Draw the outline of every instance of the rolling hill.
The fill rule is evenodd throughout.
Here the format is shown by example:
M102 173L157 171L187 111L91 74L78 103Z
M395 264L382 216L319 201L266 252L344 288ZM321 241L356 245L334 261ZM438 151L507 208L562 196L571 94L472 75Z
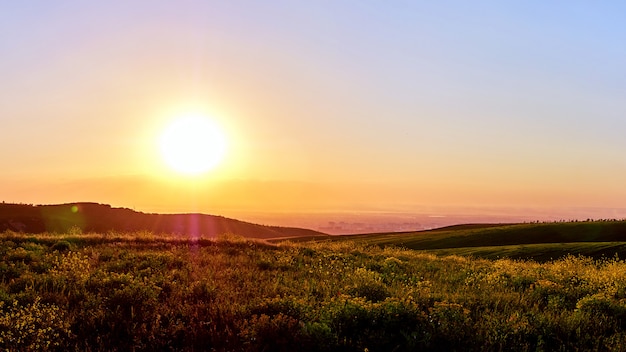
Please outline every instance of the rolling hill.
M64 233L74 229L79 229L83 232L95 232L99 233L148 231L156 233L162 233L212 237L229 233L245 237L262 239L295 237L304 236L318 239L328 237L326 234L308 229L260 225L214 215L198 214L149 214L135 211L125 208L115 208L108 205L93 203L74 203L54 205L41 205L7 204L2 203L0 207L0 232L9 230L18 232L35 233L53 232Z
M412 232L366 234L334 236L329 240L338 241L353 240L379 246L397 246L409 249L427 251L441 255L468 255L492 259L500 258L531 259L542 261L560 258L568 254L589 256L594 258L615 256L626 257L626 221L588 221L584 222L566 222L519 224L468 224L451 226L432 230ZM301 236L297 241L305 241L310 239Z
M626 221L591 221L587 222L542 223L524 224L483 224L454 226L426 231L361 235L347 236L353 239L362 239L373 244L392 244L414 249L437 249L467 247L500 246L511 245L553 243L588 242L605 242L626 241Z

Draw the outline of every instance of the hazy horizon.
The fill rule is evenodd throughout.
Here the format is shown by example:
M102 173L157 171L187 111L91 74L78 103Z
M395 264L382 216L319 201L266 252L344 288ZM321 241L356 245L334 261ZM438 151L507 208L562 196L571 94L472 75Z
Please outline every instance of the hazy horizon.
M410 209L375 209L345 210L322 209L317 211L291 211L287 212L267 211L226 210L221 213L204 213L269 226L304 228L334 235L422 231L454 225L487 223L492 224L532 223L539 222L545 223L596 220L626 220L626 209L603 208L529 208L477 207L447 207L428 206ZM138 212L164 214L199 213L203 212L195 210L184 211L159 208L140 208L119 204L104 204L117 208L127 208ZM67 202L62 204L97 203L103 204L97 201L82 200L74 202ZM6 203L37 205L58 205L56 204L47 204L1 201Z

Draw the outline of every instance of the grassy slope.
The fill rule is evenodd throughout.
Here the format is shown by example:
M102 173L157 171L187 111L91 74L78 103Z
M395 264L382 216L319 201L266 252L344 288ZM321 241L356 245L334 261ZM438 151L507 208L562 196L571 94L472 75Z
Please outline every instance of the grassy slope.
M616 254L626 257L626 221L591 221L583 222L525 224L473 224L452 226L428 231L393 233L365 234L332 237L333 241L355 240L368 244L383 246L398 246L409 249L433 251L435 253L469 255L488 258L502 257L547 260L559 258L569 254L579 254L593 257L612 256ZM301 238L304 240L313 238Z
M468 247L497 246L527 244L585 242L607 242L626 241L626 221L605 222L595 221L589 222L551 223L539 224L519 224L496 226L491 225L483 227L470 228L460 227L444 228L437 230L420 232L365 235L352 236L353 239L360 239L373 244L389 244L400 245L412 249L434 249Z
M488 259L510 258L511 259L531 259L537 261L543 262L562 258L568 255L580 255L595 258L610 258L616 255L620 258L626 258L626 242L577 242L573 243L559 243L498 246L468 247L427 250L437 255L458 255L478 257Z

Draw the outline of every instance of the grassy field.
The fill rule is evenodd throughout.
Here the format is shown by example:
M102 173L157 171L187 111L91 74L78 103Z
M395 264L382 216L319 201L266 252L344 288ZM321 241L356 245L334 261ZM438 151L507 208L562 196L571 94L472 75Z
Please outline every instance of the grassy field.
M468 255L490 259L505 258L544 261L565 257L569 254L590 256L594 258L611 257L617 254L621 257L626 257L626 221L589 221L587 222L539 223L523 224L474 224L453 226L427 231L334 236L329 237L328 241L356 241L367 245L394 246L438 254L455 255ZM314 239L321 240L322 238L302 237L294 240L305 242Z
M371 234L349 236L351 240L358 239L371 244L387 245L388 244L399 245L412 249L433 249L471 247L546 243L593 242L626 241L626 221L592 221L588 222L578 222L498 225L490 224L455 226L428 231L397 233Z
M626 344L626 263L615 258L599 260L572 256L549 262L477 259L455 255L449 256L347 240L340 241L267 243L230 236L214 239L197 239L149 234L20 234L9 232L0 235L0 350L19 351L325 351L621 351Z
M489 259L499 259L504 258L526 260L532 260L540 262L545 262L566 257L570 255L579 256L583 256L600 259L613 257L617 255L620 258L626 258L626 242L576 242L572 243L550 243L500 246L467 247L455 248L435 249L425 251L438 255L458 255Z

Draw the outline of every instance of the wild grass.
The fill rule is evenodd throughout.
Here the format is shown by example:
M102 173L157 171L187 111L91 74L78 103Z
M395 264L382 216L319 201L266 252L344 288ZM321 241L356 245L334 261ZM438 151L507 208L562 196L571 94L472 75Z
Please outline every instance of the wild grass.
M616 258L598 260L571 256L551 262L476 259L459 256L443 256L392 247L384 248L352 241L267 244L230 235L217 240L148 234L100 234L34 235L7 233L0 235L0 351L162 351L417 351L572 351L620 351L626 343L626 263Z
M516 245L475 247L450 248L429 250L427 252L439 255L455 255L470 256L489 259L499 259L503 258L516 259L530 259L541 262L550 261L563 258L569 255L580 255L600 259L617 255L622 258L626 256L626 242L574 242L572 243L547 243Z

